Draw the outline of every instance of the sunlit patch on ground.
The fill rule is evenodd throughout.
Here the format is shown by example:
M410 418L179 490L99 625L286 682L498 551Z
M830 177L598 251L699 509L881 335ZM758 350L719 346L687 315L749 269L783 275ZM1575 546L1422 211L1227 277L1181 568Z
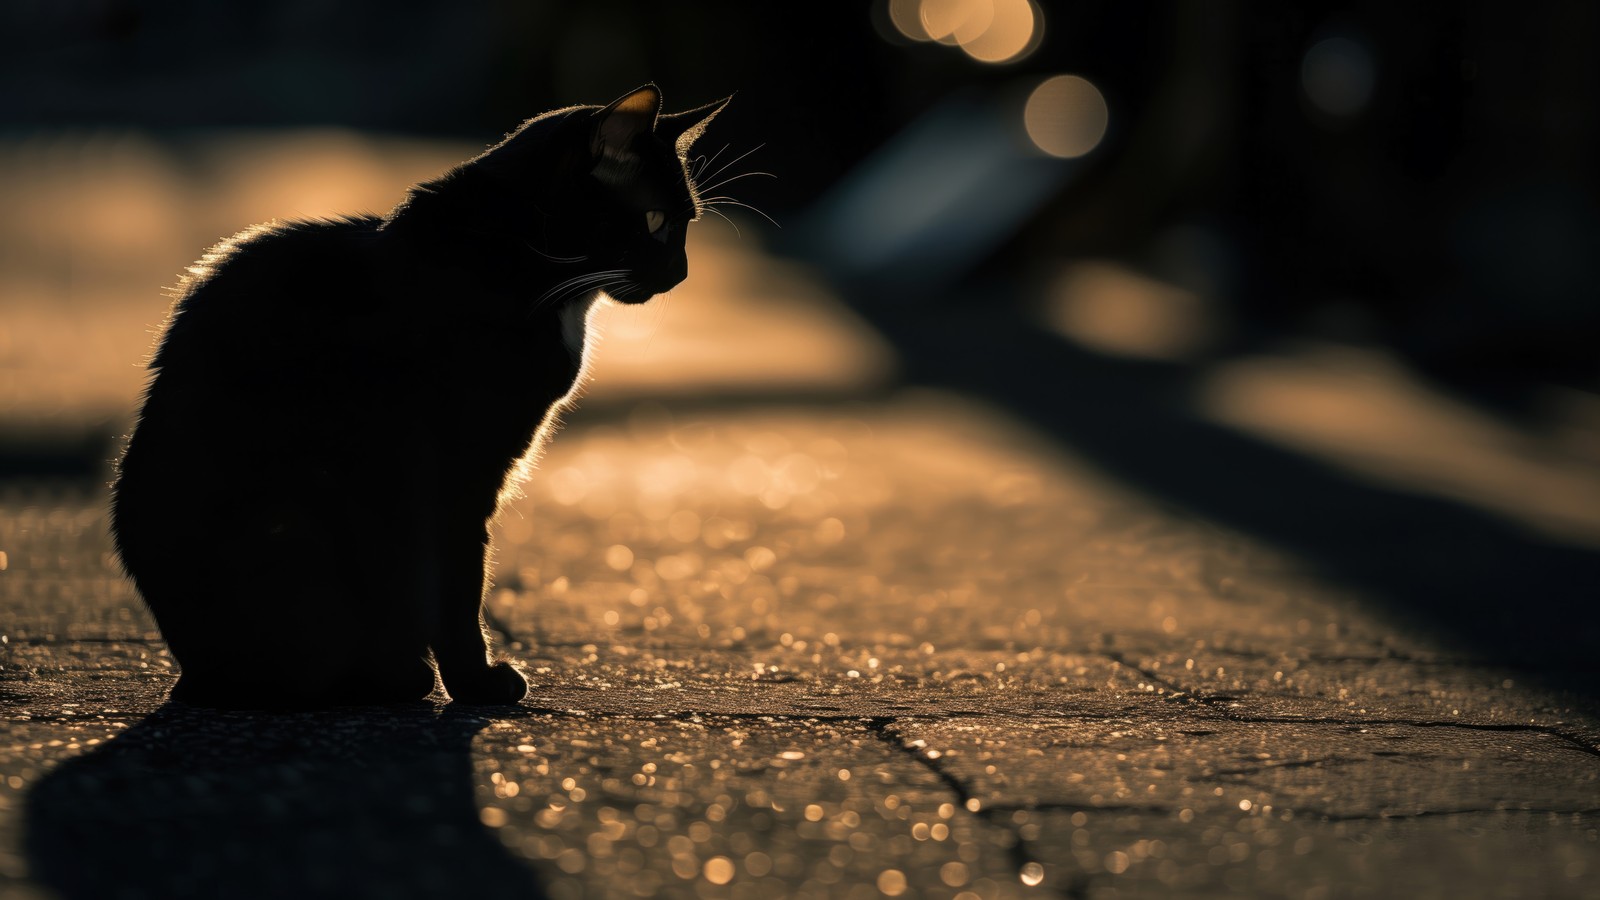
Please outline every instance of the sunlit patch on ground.
M1570 408L1553 410L1562 425L1545 434L1531 433L1427 387L1383 353L1345 348L1306 346L1275 355L1240 359L1209 372L1198 389L1200 409L1222 422L1386 484L1467 502L1529 526L1553 538L1600 547L1600 399L1549 388L1550 403L1568 402Z
M1510 423L1426 383L1381 348L1304 342L1262 353L1207 362L1206 354L1216 348L1222 326L1216 300L1114 263L1089 261L1065 267L1045 294L1039 313L1043 324L1080 346L1112 356L1193 366L1190 402L1201 416L1380 484L1469 504L1528 526L1548 537L1587 546L1600 546L1600 398L1573 389L1545 388L1540 413L1551 424L1535 430Z
M947 395L926 394L887 405L699 414L679 421L664 406L641 406L625 419L577 427L554 442L523 500L501 515L503 592L493 597L494 608L536 628L541 618L580 615L617 638L648 645L773 646L834 654L841 642L881 641L883 651L915 649L938 635L957 633L1000 647L1024 634L1055 634L1052 644L1069 644L1104 620L1096 590L1106 581L1151 594L1142 629L1159 632L1162 620L1185 604L1188 618L1205 615L1203 545L1194 535L1130 524L1132 534L1106 523L1107 510L1057 474L1067 464L1017 427ZM1143 570L1138 560L1166 540L1190 549ZM1014 618L998 619L989 612L1002 595L1020 607ZM797 608L817 627L814 634L797 623ZM864 664L858 673L870 680L884 674ZM939 559L932 571L917 561Z
M176 668L107 554L101 493L12 492L0 512L0 602L11 614L0 649L0 709L12 739L0 747L0 874L45 877L25 842L115 860L121 881L277 884L291 871L340 885L537 883L550 897L877 895L1019 897L1080 886L1196 897L1232 891L1312 896L1327 879L1423 894L1443 884L1465 892L1504 867L1588 897L1600 727L1564 695L1446 653L1308 580L1286 580L1269 552L1131 497L1004 418L945 394L915 393L889 400L716 411L644 402L628 412L577 416L501 523L494 609L534 686L526 707L509 711L375 710L292 717L157 711ZM1449 872L1415 866L1421 855L1460 856ZM263 627L304 628L262 610Z

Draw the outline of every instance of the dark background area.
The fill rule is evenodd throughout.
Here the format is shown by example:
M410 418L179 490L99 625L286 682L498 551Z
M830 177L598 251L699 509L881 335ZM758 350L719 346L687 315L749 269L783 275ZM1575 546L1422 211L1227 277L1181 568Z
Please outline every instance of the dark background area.
M1140 3L1091 0L1047 4L1042 40L1029 56L1001 66L976 62L950 46L907 40L891 24L887 4L381 3L377 2L237 4L68 0L6 4L0 15L0 126L11 130L116 125L175 130L327 124L370 130L492 138L538 110L575 102L603 102L648 79L661 83L671 106L691 106L737 92L718 135L780 178L745 180L739 197L781 218L803 208L914 118L961 90L999 98L1008 87L1063 70L1086 76L1104 92L1113 116L1103 145L988 257L1010 270L1039 259L1089 254L1138 258L1168 225L1196 222L1212 236L1210 271L1227 286L1238 340L1289 329L1387 343L1435 376L1515 411L1530 379L1593 386L1600 319L1597 187L1600 11L1588 3ZM1371 90L1356 110L1333 114L1308 98L1305 71L1314 48L1331 37Z

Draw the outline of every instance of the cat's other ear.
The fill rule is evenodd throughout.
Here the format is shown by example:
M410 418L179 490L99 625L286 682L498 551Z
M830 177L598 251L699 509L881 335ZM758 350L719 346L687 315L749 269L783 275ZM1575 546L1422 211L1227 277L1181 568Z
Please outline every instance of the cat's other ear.
M631 148L634 138L655 128L661 104L660 90L652 83L631 91L594 114L595 124L591 140L591 150L597 159L619 159L632 153Z
M692 145L703 133L705 128L710 122L731 100L732 96L689 111L658 116L656 132L659 137L672 144L680 155L686 155Z

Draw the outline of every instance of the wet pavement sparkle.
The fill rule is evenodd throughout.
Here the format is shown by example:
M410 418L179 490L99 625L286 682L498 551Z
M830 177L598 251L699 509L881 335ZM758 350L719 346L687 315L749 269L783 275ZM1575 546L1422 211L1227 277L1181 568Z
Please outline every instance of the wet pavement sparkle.
M4 498L0 707L7 721L0 761L0 887L7 896L367 896L732 897L1529 896L1600 897L1600 727L1586 700L1432 641L1244 539L1175 515L1120 488L985 409L941 394L910 393L879 401L722 410L651 403L576 415L502 524L491 609L536 687L516 710L461 709L438 703L286 716L215 714L163 705L174 665L110 558L97 494L15 494ZM263 628L302 628L262 610Z

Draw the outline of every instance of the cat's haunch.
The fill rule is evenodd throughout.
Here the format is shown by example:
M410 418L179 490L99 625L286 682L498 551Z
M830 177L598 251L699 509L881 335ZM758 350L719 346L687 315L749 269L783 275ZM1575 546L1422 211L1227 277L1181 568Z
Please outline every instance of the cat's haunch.
M660 115L660 92L649 84L604 107L574 107L540 114L481 155L412 190L389 215L258 226L220 244L191 269L150 366L154 374L118 469L111 524L121 558L182 670L173 698L200 705L235 708L291 708L420 700L435 689L435 667L452 699L468 703L516 703L528 689L515 667L492 659L482 619L491 522L508 481L548 431L580 374L586 313L597 296L640 304L686 277L685 231L703 210L685 160L690 146L726 101L676 115Z

